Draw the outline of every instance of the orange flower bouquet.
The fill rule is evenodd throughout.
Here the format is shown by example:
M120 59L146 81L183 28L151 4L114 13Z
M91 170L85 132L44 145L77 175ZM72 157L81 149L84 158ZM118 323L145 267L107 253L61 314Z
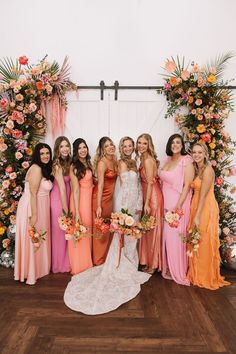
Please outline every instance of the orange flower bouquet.
M46 240L46 238L47 232L45 231L41 232L37 231L35 227L33 227L29 226L28 230L28 234L31 239L32 242L34 247L34 251L37 251L40 247L41 243Z
M200 235L198 227L195 224L193 228L194 229L189 229L187 236L180 234L180 236L183 242L188 244L187 255L190 257L192 257L194 252L197 252L199 248L200 239Z
M104 236L103 235L107 234L110 230L110 224L111 222L109 218L96 218L95 221L95 231L94 235L96 238L100 238Z
M63 210L62 209L62 214L58 219L59 226L65 233L65 239L67 240L71 239L74 233L74 223L73 219L72 214L71 212L66 212Z
M174 211L166 211L164 218L165 220L171 228L178 228L180 221L180 220L183 215L183 211L181 209L177 209Z

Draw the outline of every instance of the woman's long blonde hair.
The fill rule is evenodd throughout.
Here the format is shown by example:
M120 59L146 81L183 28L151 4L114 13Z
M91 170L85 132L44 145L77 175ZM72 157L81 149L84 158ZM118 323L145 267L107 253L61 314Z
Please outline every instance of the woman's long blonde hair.
M200 177L201 177L206 167L210 164L209 159L209 154L208 149L205 143L197 142L195 143L194 143L191 150L192 150L193 153L193 148L196 146L200 146L205 153L203 168L200 176L199 173L199 171L197 163L194 160L193 163L195 174L195 178L198 174Z
M104 157L104 146L107 141L110 141L112 144L113 142L109 137L105 136L99 140L98 148L97 146L96 153L94 158L93 165L94 173L96 173L97 166L99 161Z
M157 168L159 168L160 162L157 157L157 154L156 154L152 138L150 134L144 133L137 138L136 145L135 154L136 152L136 159L140 158L139 157L138 148L138 140L141 138L143 138L147 140L148 144L148 150L147 150L149 155L153 157L153 158L156 162L157 166Z
M122 138L121 139L119 143L119 148L120 158L126 165L129 171L130 170L137 170L136 162L129 157L126 156L123 151L124 142L128 140L130 140L132 142L133 148L133 152L135 149L135 143L133 139L130 137L126 136Z
M54 146L54 153L52 171L53 175L55 175L56 170L56 166L62 168L63 175L68 175L69 173L70 166L71 162L71 146L70 142L68 138L64 136L58 136L56 140ZM68 144L70 148L70 152L66 158L64 160L60 155L60 144L64 141L66 141Z

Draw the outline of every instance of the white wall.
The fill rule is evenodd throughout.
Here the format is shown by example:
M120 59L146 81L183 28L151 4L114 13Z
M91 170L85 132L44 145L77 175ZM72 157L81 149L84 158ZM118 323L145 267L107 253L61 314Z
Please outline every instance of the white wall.
M203 65L217 55L231 50L236 52L235 27L236 1L232 0L171 0L167 1L149 0L44 0L37 1L23 0L3 0L0 5L1 15L0 28L1 38L0 57L26 55L34 62L48 54L50 60L56 60L61 64L65 55L69 55L71 67L71 79L81 85L98 85L101 79L108 85L113 84L116 79L121 85L162 85L161 71L166 58L177 55L184 55L188 61L194 60ZM143 130L152 134L161 158L163 158L166 139L176 129L172 120L164 120L165 100L154 92L140 91L119 91L119 103L113 101L114 92L106 92L104 102L100 102L98 91L81 91L79 101L74 94L69 96L70 103L67 116L66 133L72 140L80 135L86 138L93 152L100 137L109 133L116 143L122 135L131 134L135 139ZM236 140L236 114L233 113L228 122L228 129ZM229 63L225 78L233 78L236 72L236 57ZM51 136L47 136L47 141L52 142Z

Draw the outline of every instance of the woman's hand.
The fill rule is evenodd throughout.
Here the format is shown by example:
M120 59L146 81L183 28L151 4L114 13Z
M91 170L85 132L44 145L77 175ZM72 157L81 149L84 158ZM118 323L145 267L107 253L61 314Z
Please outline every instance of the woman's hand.
M144 207L144 213L148 215L150 215L151 209L149 205L150 204L145 204Z
M197 215L196 216L195 214L194 223L198 228L199 226L200 217Z
M81 218L79 213L75 215L75 222L80 224L80 222Z
M98 218L100 218L102 214L102 208L99 206L98 205L96 212L97 219Z
M37 216L36 215L32 215L29 219L29 225L32 227L34 227L37 221Z
M135 211L135 215L139 215L137 216L141 217L142 211L143 210L137 210L137 208Z

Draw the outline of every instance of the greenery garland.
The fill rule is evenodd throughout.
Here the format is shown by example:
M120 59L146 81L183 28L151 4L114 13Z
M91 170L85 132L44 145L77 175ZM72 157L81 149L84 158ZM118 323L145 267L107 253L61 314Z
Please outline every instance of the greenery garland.
M233 155L236 144L225 130L225 121L233 108L232 91L227 88L228 82L224 82L222 78L226 64L233 56L232 52L219 57L212 63L202 68L193 62L186 66L184 58L181 60L172 58L166 61L164 70L168 73L163 75L165 81L164 88L158 92L166 95L168 106L165 118L174 116L176 122L186 141L190 146L199 141L205 143L208 147L209 151L210 161L215 171L216 178L215 183L215 192L216 198L220 207L220 237L223 243L230 245L233 241L233 236L236 231L236 212L234 199L231 194L236 192L236 187L231 184L226 178L236 174L236 167L232 165Z

